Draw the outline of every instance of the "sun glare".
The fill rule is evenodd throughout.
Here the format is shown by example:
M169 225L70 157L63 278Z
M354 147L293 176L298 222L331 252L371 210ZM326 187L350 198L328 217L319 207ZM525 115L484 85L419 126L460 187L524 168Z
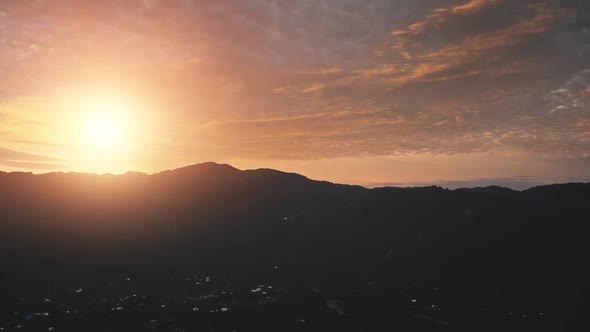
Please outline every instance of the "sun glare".
M145 101L149 98L141 98L131 90L103 88L89 85L82 89L72 88L56 97L56 106L63 110L62 116L55 118L56 131L54 137L60 137L64 145L68 146L67 152L62 156L72 164L71 170L98 173L120 173L140 168L139 163L144 157L151 141L150 130L153 124L153 105Z
M112 151L119 150L129 144L131 125L129 115L131 111L124 101L110 99L94 98L87 100L82 113L82 120L84 123L81 127L84 131L84 139L88 147L99 150Z
M117 119L116 115L108 112L92 114L88 116L86 127L86 139L88 144L96 148L105 149L115 149L123 144L123 138L124 130L120 119Z

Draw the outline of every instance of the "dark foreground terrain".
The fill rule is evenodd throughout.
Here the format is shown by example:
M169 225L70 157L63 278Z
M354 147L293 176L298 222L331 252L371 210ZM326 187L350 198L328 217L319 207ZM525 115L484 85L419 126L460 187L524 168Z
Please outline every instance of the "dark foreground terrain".
M0 173L0 331L554 331L590 331L590 223L590 184L565 184L536 187L522 192L496 187L450 190L437 187L368 189L309 180L301 176L269 170L241 171L228 166L208 163L150 175L132 173L119 175Z

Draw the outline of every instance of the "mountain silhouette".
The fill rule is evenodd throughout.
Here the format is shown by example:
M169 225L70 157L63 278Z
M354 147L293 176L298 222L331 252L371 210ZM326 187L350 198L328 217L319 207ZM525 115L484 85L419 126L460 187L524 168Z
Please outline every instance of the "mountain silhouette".
M161 283L172 275L191 274L203 271L240 285L265 279L292 291L283 293L291 302L313 307L322 289L331 289L335 298L354 297L356 301L334 299L319 307L329 311L329 325L317 325L317 330L329 330L345 318L343 330L379 330L377 326L404 326L423 331L469 330L483 326L507 326L508 313L522 316L516 325L526 330L560 330L586 313L575 303L585 303L589 279L590 234L589 215L590 184L576 183L541 186L522 191L496 187L449 190L440 187L398 188L389 187L372 189L312 180L301 175L268 169L241 171L229 165L205 163L149 175L140 173L105 175L70 173L0 173L0 260L4 268L3 285L7 295L3 308L12 312L10 299L26 298L31 286L90 283L97 280L108 280L122 275L149 276ZM432 289L440 290L442 300L429 300L428 305L446 303L448 313L425 313L407 297L433 298ZM394 317L384 311L384 307L397 309Z

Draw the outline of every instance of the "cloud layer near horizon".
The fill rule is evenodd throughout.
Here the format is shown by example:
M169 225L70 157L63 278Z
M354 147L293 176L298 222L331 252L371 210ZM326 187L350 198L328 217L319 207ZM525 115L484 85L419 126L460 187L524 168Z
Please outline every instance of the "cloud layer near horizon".
M59 94L68 88L99 80L152 99L162 119L155 131L160 138L144 168L152 169L168 165L151 163L162 155L178 164L200 160L258 160L261 164L273 160L293 161L339 158L387 158L392 156L488 154L516 151L523 155L561 160L564 172L573 164L578 166L575 176L590 176L582 170L590 155L590 4L572 0L507 0L421 1L399 0L204 1L119 1L81 2L58 0L54 1L5 2L0 4L0 95L6 104L23 97ZM44 148L7 143L31 139L17 122L18 108L11 105L0 114L0 121L6 124L0 130L0 143L7 148L47 155ZM566 177L556 167L555 179ZM516 174L491 174L500 179Z

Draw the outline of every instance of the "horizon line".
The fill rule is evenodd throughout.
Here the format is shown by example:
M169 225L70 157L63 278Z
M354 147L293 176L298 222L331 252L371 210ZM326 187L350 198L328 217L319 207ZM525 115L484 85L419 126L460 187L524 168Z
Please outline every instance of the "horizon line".
M325 182L337 185L357 186L367 189L392 188L399 188L403 189L435 187L439 187L443 189L452 190L486 188L495 187L520 192L537 187L553 185L572 184L590 184L590 181L541 182L523 181L523 176L513 177L511 179L522 179L511 183L517 187L510 186L510 183L500 183L510 178L480 178L460 180L441 180L430 183L394 182L372 182L364 184L344 183L311 178L303 174L299 173L270 168L255 168L241 169L227 163L221 163L212 161L208 161L152 172L136 171L130 170L118 173L104 172L106 173L78 171L51 171L45 172L23 171L4 171L0 169L0 173L9 174L28 174L38 176L57 174L71 175L75 174L82 175L109 176L123 176L133 174L149 176L176 171L196 166L210 165L221 166L226 166L241 172L248 171L254 171L269 170L279 172L286 174L293 174L301 176L312 181ZM497 183L485 181L493 181L496 180L501 180ZM466 186L459 186L460 182ZM485 182L478 185L477 182ZM470 187L468 183L474 183ZM529 178L525 176L524 179Z

